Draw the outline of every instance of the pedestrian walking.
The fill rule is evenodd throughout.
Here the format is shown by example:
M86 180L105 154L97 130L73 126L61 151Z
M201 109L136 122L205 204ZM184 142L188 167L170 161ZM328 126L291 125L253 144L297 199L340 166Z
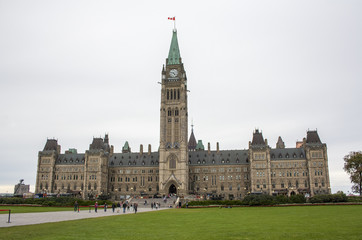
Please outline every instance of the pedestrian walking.
M137 212L138 204L136 203L135 202L134 207L135 215Z
M114 214L116 206L114 202L112 204L112 211Z
M74 206L74 212L78 211L79 213L79 205L77 201L75 201Z
M95 211L97 214L98 203L97 201L94 206L95 207Z
M125 201L122 206L123 208L123 213L125 213L127 205Z
M154 204L155 203L151 202L151 208L153 211Z
M104 203L104 212L108 211L107 210L107 205L108 207L107 203Z
M119 201L117 204L117 213L120 213L121 209L121 204Z

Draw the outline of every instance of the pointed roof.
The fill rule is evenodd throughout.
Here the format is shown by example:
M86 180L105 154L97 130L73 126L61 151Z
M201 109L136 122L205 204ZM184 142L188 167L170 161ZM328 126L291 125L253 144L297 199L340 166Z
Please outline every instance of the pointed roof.
M320 144L322 143L316 130L314 131L309 131L307 132L307 136L306 143L313 143Z
M179 49L177 37L177 32L175 28L173 31L173 33L170 48L167 61L167 65L169 65L180 64L181 62L180 58L181 58Z
M198 142L196 148L197 152L199 150L204 150L204 146L202 142L202 140L198 140Z
M276 148L279 149L284 149L285 147L285 145L280 135L276 144Z
M190 137L188 143L188 147L189 151L194 151L197 145L196 140L196 139L193 132L193 128L192 128Z
M131 151L131 149L130 149L128 141L126 141L122 149L122 153L132 152Z
M57 140L55 139L47 139L46 145L45 146L43 150L44 151L49 151L54 150L56 151L58 147Z
M257 128L253 134L253 137L251 145L265 145L265 141L264 141L262 133L260 132L259 131Z

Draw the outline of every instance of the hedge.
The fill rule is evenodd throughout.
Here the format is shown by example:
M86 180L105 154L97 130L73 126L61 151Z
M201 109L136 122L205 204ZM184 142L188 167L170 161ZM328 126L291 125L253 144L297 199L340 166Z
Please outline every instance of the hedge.
M265 195L250 195L246 196L243 200L216 200L194 201L188 202L188 206L210 206L214 205L223 206L249 206L268 205L291 204L295 203L302 204L307 202L307 200L304 195L294 195L289 197L284 195L279 195L275 196ZM346 202L350 199L344 194L327 194L325 195L317 195L308 199L308 202L312 203L327 203L342 202ZM355 197L356 202L361 201L362 203L362 198Z

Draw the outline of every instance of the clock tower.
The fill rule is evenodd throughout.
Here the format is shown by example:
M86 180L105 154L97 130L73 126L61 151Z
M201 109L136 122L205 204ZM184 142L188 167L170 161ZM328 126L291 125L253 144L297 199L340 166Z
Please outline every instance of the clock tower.
M160 136L159 159L159 193L165 195L175 193L178 195L184 195L188 194L188 155L187 146L188 122L187 89L187 80L186 75L180 54L177 37L177 32L174 28L168 56L162 70L162 80L160 118Z

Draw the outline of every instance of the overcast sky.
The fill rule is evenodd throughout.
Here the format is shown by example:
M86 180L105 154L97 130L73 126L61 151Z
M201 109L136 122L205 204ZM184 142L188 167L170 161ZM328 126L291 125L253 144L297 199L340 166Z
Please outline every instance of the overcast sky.
M272 148L280 135L288 147L295 147L295 142L306 136L306 131L317 129L321 139L328 147L330 180L333 193L338 190L349 191L351 186L349 178L343 171L343 156L352 151L362 150L362 96L361 92L362 62L362 1L239 1L88 1L34 1L0 0L0 192L11 192L21 178L34 189L36 174L38 152L44 148L47 138L56 138L64 151L72 147L83 153L88 149L93 137L102 137L109 132L110 142L118 153L127 139L133 151L139 151L139 145L152 144L152 150L157 151L159 143L160 82L162 66L167 58L172 35L173 22L167 17L176 16L176 25L181 56L187 73L189 93L189 126L193 120L196 139L202 139L205 147L209 141L214 150L218 141L222 150L247 148L254 129L260 129Z

